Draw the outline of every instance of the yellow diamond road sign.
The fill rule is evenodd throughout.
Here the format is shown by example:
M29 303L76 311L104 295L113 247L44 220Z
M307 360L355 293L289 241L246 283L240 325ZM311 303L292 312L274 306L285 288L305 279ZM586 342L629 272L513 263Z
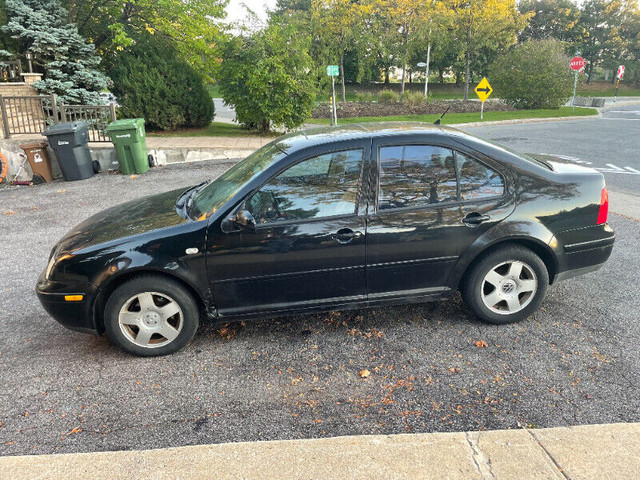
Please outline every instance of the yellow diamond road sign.
M483 78L480 82L475 88L475 91L480 100L484 103L491 94L493 90L486 78Z

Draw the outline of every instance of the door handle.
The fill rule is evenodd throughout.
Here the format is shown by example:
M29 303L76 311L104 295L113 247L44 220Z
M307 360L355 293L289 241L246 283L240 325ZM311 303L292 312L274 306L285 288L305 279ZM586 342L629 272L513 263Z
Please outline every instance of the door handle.
M351 242L354 238L358 238L362 236L362 233L358 231L354 231L348 228L344 228L339 230L335 233L330 236L337 241L342 244L347 244Z
M478 225L490 219L490 216L485 214L481 214L477 212L471 212L465 216L462 220L462 222L468 225L472 225L473 226Z

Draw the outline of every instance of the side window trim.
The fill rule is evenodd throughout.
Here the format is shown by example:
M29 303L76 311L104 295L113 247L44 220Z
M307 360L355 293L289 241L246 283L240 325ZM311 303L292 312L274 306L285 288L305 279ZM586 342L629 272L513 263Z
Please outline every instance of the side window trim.
M367 153L372 146L363 144L351 146L345 145L340 146L336 145L327 145L328 148L319 149L302 156L298 159L276 171L267 178L258 186L245 196L231 212L236 212L241 209L246 208L246 204L251 198L271 181L287 170L301 163L311 159L325 155L342 152L354 151L358 150L362 151L362 158L357 187L354 212L347 214L341 214L321 217L284 220L280 221L269 221L256 225L256 230L281 226L286 226L298 223L309 223L311 222L353 217L361 215L361 211L364 185L364 173L367 169Z

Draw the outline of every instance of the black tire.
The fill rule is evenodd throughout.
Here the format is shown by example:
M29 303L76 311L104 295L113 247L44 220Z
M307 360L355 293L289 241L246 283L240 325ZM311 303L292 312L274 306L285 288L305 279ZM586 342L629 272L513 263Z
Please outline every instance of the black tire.
M478 260L470 269L463 280L461 287L461 292L465 302L478 319L488 323L497 324L505 324L517 322L523 320L537 310L545 296L549 282L549 275L545 264L535 253L526 248L518 246L504 246L496 249ZM491 271L500 275L505 275L499 285L494 287L492 282L485 279ZM523 265L521 272L517 279L510 274L512 265ZM521 291L531 287L534 284L536 289L529 292ZM511 308L519 304L521 309ZM492 296L494 289L497 296Z
M111 341L123 350L138 356L159 356L173 353L184 347L195 335L199 322L199 308L193 296L178 282L161 276L148 275L135 278L117 287L107 300L104 316L105 329ZM176 313L166 319L162 309L170 305L172 309L176 309L175 303L179 308ZM144 347L136 343L137 339L146 335L141 335L144 329L149 338ZM137 324L122 325L119 318L122 310L123 318L132 318ZM150 308L142 308L142 298L146 303L150 298L153 303ZM162 336L163 330L172 332L166 337ZM146 343L142 339L139 343ZM174 329L169 330L167 325ZM178 335L171 339L172 335Z
M99 162L97 160L93 160L92 163L92 167L95 174L99 173L101 171L101 167Z
M156 162L154 157L152 154L148 154L148 166L152 168L156 166Z

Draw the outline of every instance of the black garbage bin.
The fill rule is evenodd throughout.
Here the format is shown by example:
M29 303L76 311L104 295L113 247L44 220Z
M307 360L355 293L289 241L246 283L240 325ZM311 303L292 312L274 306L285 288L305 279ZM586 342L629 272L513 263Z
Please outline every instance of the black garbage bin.
M51 147L55 152L63 175L65 180L70 181L81 180L94 176L94 169L90 152L88 145L88 137L87 124L83 122L63 122L48 128L43 132L47 138Z

